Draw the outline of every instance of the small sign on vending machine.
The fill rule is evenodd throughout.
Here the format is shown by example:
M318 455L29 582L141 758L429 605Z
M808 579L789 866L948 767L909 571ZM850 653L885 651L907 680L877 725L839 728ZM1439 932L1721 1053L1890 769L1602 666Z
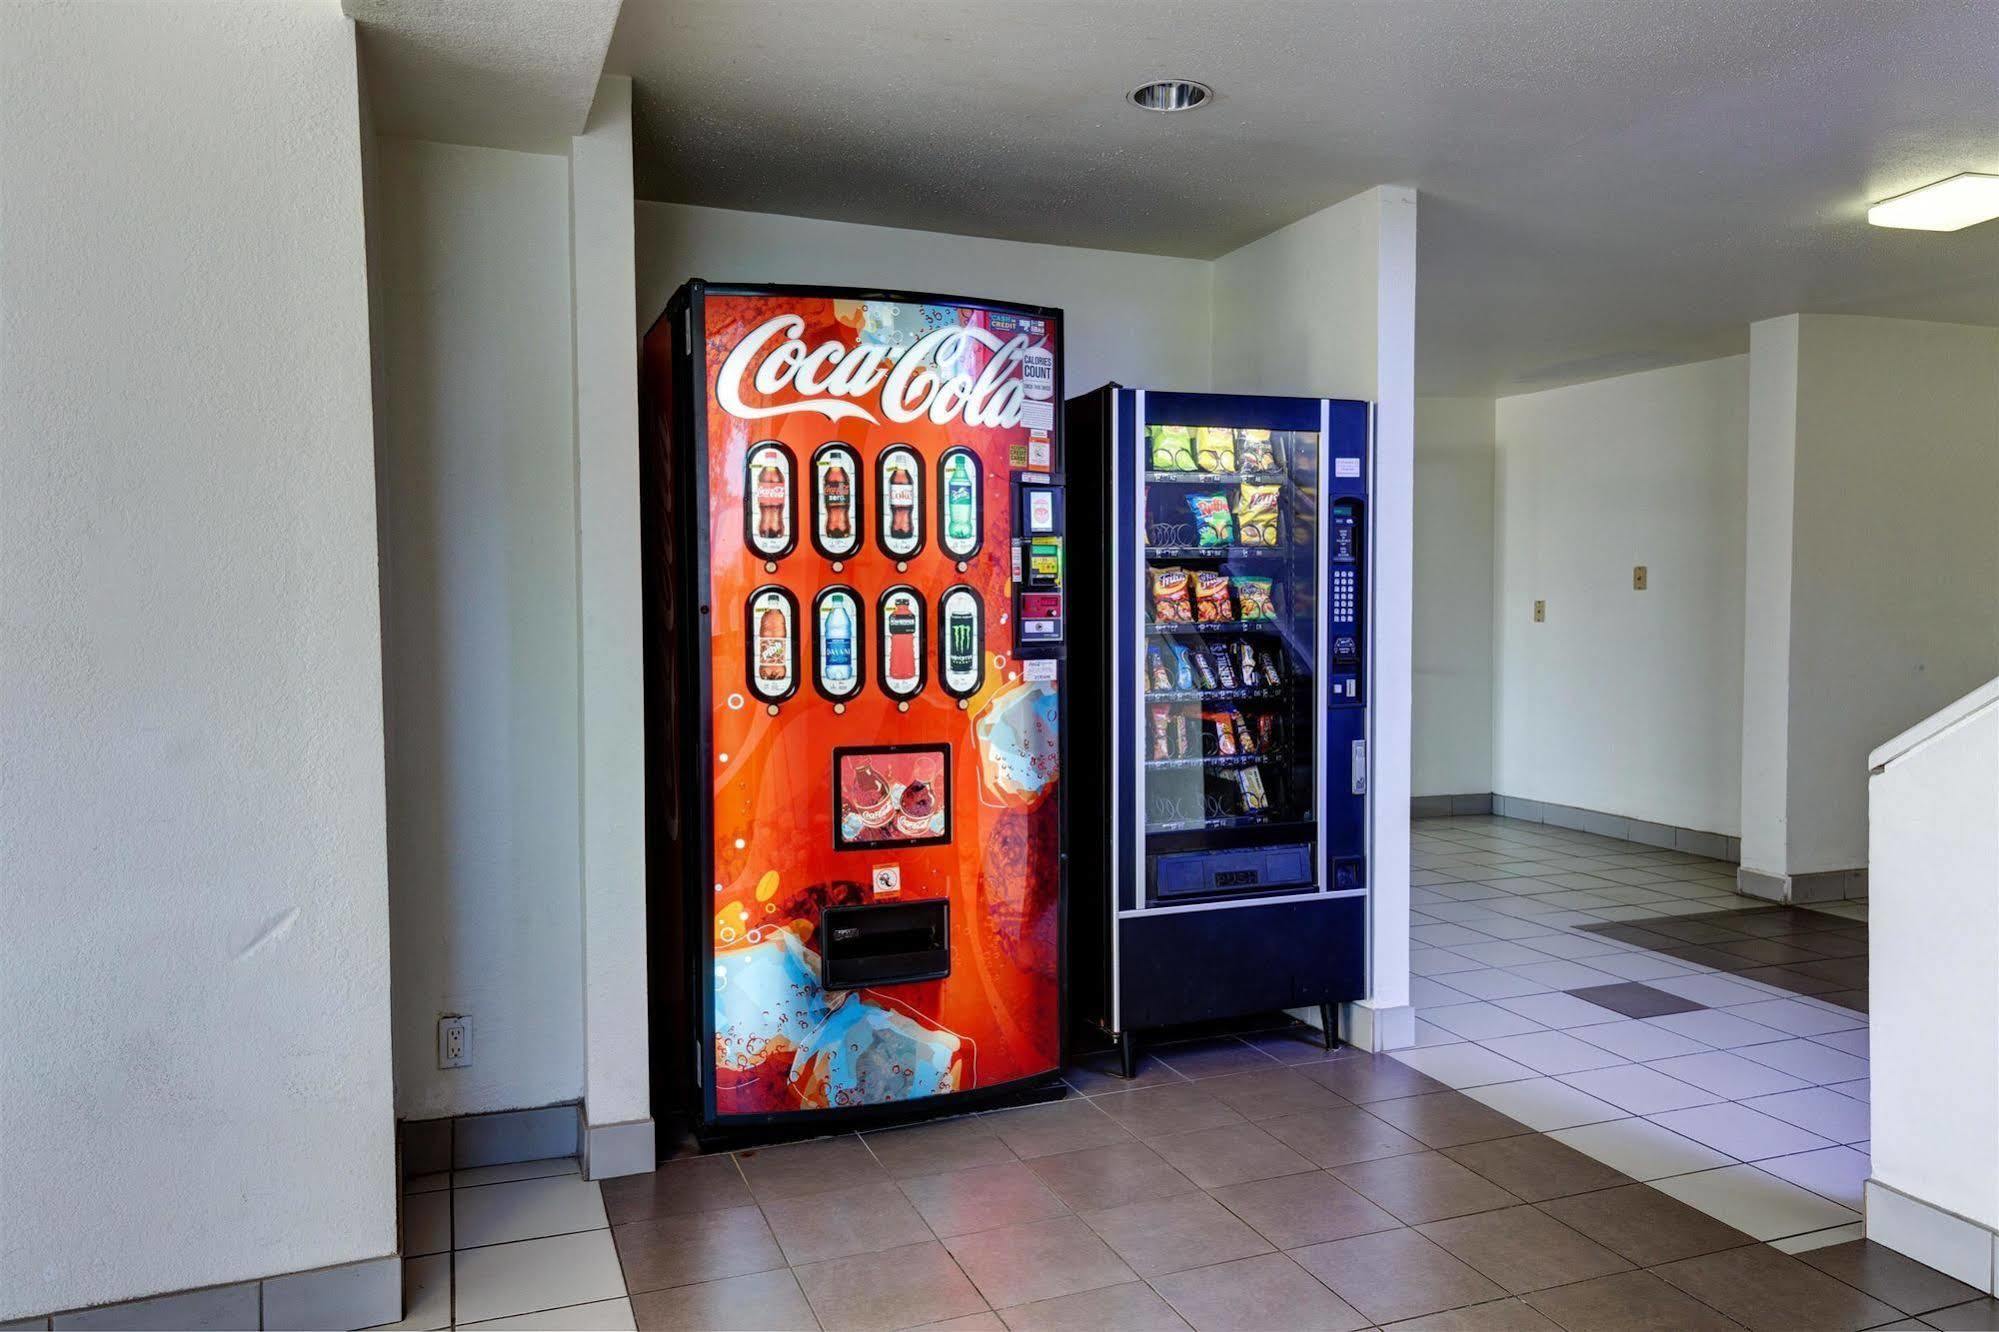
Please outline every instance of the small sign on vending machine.
M1064 641L1063 485L1040 473L1016 473L1014 477L1016 505L1015 572L1015 613L1018 626L1018 646L1026 649L1038 644L1059 645Z

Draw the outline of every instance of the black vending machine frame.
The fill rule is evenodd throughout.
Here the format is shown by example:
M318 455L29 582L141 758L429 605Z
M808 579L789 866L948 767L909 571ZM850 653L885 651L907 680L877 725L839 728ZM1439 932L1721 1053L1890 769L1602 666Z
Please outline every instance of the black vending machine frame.
M1113 383L1067 401L1073 529L1094 536L1075 556L1096 565L1095 576L1077 583L1071 645L1072 707L1105 719L1076 736L1072 819L1110 832L1077 843L1070 923L1072 1003L1080 1040L1114 1041L1132 1073L1137 1032L1289 1008L1318 1008L1331 1045L1337 1003L1366 997L1371 851L1368 840L1372 755L1371 603L1373 407L1362 402L1144 390ZM1273 840L1242 828L1149 834L1134 812L1144 773L1134 770L1142 699L1136 696L1147 636L1140 485L1150 462L1136 419L1140 413L1178 423L1319 431L1320 531L1338 498L1360 503L1362 523L1357 619L1361 639L1357 709L1364 766L1349 791L1346 758L1330 754L1334 709L1322 683L1331 675L1331 567L1323 550L1315 565L1312 716L1319 746L1313 826L1314 881L1310 889L1165 901L1148 887L1157 841L1168 837L1170 850L1254 848ZM1366 434L1356 494L1334 494L1331 481L1335 427L1350 433L1359 423ZM1333 852L1335 791L1360 798L1358 828L1345 824L1346 846Z
M1061 675L1057 696L1060 818L1056 909L1058 1058L1056 1069L991 1086L904 1101L765 1114L718 1116L715 1103L713 990L704 981L714 966L705 892L688 887L712 882L712 746L708 706L712 696L707 630L709 574L707 385L705 346L695 338L707 295L756 295L973 308L1040 318L1056 331L1050 469L1035 476L1061 493L1067 490L1068 439L1062 345L1067 323L1062 309L944 294L805 284L731 283L692 279L680 286L640 341L640 512L645 692L647 931L651 1096L655 1119L684 1122L705 1146L771 1142L1059 1098L1068 1091L1059 1078L1070 1057L1070 899L1076 810L1069 693L1074 683L1068 643L1017 644L1014 659L1057 658ZM1070 537L1062 525L1068 615L1073 620L1073 584L1066 576ZM676 1135L666 1130L657 1135L662 1150L670 1150Z

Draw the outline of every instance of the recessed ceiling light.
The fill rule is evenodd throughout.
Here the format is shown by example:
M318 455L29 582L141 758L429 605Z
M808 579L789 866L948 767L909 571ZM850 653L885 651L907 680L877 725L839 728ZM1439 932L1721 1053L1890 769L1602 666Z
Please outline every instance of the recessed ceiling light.
M1147 83L1132 89L1126 99L1143 110L1159 112L1173 112L1189 110L1207 103L1213 96L1212 89L1199 82L1183 79L1165 79Z
M1877 226L1945 232L1954 231L1999 217L1999 175L1963 173L1872 205L1868 212L1868 222Z

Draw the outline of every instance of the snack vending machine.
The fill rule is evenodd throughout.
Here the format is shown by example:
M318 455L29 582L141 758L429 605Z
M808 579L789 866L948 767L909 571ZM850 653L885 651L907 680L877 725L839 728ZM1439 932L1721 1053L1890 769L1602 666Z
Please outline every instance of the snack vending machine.
M1075 553L1103 575L1078 582L1072 645L1077 706L1105 722L1074 739L1078 820L1109 829L1102 845L1079 843L1071 921L1073 1002L1079 1019L1118 1041L1129 1077L1136 1034L1145 1030L1282 1009L1316 1008L1331 1043L1337 1002L1365 997L1369 770L1369 511L1371 408L1366 402L1150 391L1110 385L1067 403L1075 530L1094 539Z
M647 768L656 1098L687 1106L704 1134L919 1111L1017 1092L1051 1079L1061 1067L1064 861L1063 696L1070 617L1061 431L1060 311L933 296L689 282L643 342L642 523L645 547Z

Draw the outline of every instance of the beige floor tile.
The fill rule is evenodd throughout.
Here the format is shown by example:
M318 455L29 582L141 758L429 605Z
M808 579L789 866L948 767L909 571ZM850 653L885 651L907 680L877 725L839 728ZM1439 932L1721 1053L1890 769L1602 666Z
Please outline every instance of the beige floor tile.
M1073 1216L1000 1228L951 1238L944 1241L950 1253L993 1308L1002 1308L1135 1280L1136 1274L1080 1219Z
M824 1332L867 1332L959 1318L985 1311L986 1303L944 1246L934 1241L899 1249L830 1260L796 1269L795 1276Z
M460 1324L624 1297L625 1284L610 1231L601 1230L480 1247L454 1255L455 1311Z

